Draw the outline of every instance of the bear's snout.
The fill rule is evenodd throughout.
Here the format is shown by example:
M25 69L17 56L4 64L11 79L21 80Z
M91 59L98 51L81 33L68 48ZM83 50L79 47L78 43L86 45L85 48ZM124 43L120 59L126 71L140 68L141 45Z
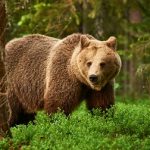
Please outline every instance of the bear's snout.
M89 76L89 80L93 83L97 83L98 81L98 76L94 74L93 74Z

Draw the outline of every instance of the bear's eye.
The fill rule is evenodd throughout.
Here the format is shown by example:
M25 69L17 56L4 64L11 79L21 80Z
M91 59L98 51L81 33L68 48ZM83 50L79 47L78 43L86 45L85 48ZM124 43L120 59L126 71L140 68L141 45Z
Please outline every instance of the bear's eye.
M100 65L100 67L103 67L107 64L105 62L101 62Z
M92 62L90 60L88 63L87 61L87 65L89 68L92 64Z

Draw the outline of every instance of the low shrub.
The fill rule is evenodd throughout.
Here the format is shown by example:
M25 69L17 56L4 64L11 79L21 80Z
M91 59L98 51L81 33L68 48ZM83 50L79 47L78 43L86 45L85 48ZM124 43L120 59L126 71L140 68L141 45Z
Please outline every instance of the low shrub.
M65 149L74 150L106 150L110 149L115 150L117 149L122 150L133 150L131 149L150 150L150 108L147 102L133 104L129 104L118 102L114 108L108 110L107 114L102 114L100 110L94 110L93 115L89 112L87 110L84 103L72 114L70 116L66 117L63 113L59 112L49 117L43 112L38 112L38 113L34 122L27 125L19 125L11 129L12 133L12 138L6 138L0 141L0 149L4 150L11 149L17 149L21 148L23 150L67 150Z

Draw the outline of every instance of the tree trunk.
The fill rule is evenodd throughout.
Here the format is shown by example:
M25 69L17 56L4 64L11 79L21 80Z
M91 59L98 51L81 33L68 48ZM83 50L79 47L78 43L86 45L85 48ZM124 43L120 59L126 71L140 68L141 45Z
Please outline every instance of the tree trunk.
M0 3L0 138L4 136L5 135L7 134L5 133L10 133L9 131L8 120L10 113L10 111L8 103L6 98L6 94L5 91L6 93L5 81L6 83L5 79L5 75L4 58L4 54L5 38L6 22L6 13L5 4L5 0L1 0Z

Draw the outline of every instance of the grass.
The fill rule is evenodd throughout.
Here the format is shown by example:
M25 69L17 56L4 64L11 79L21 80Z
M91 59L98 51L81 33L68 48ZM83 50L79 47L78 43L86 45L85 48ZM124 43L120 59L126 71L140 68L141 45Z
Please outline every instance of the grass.
M30 122L27 126L23 125L17 126L11 129L12 133L12 138L6 138L0 141L0 150L15 149L17 150L21 148L23 150L110 150L132 150L136 149L145 150L150 150L150 100L140 101L135 102L135 104L131 103L127 103L117 102L115 108L109 111L106 117L101 114L99 110L95 110L92 116L87 110L84 103L71 115L67 117L62 113L57 113L50 117L46 116L43 112L39 112L36 117L34 124ZM115 109L115 113L112 118L112 111Z

